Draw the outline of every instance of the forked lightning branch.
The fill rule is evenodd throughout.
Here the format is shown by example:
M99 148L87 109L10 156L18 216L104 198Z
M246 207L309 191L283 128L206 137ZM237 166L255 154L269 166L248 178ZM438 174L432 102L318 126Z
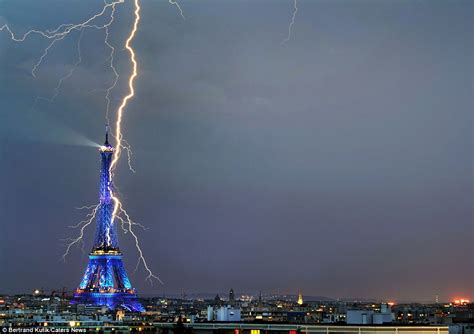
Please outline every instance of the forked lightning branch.
M107 125L110 121L111 97L120 79L120 75L115 66L115 51L118 46L112 45L110 38L110 29L114 26L117 10L120 6L126 10L132 10L133 18L122 46L128 53L131 70L126 78L127 90L120 98L120 102L113 116L112 131L107 126L105 143L99 149L101 160L99 203L91 206L86 206L79 208L90 210L85 219L72 227L79 230L77 237L66 239L67 243L63 258L66 259L73 246L81 246L84 251L84 237L86 228L96 222L96 231L92 250L89 255L89 262L82 280L74 295L72 303L80 303L105 305L112 309L123 307L132 311L144 311L143 307L138 301L122 262L122 254L118 245L117 222L124 234L132 235L138 254L137 268L142 265L151 284L154 278L162 283L158 276L151 270L142 251L139 240L134 228L144 226L133 221L123 206L114 187L113 178L123 150L127 153L129 168L134 171L131 165L131 149L123 134L123 115L135 94L135 82L139 75L139 68L136 53L132 45L140 24L140 0L105 0L99 10L89 17L78 23L64 23L54 29L46 30L33 29L21 34L15 33L8 24L0 25L0 31L6 33L13 42L20 43L35 37L46 40L47 44L31 69L31 75L36 78L38 70L51 51L64 39L71 38L78 32L77 47L78 57L72 68L60 77L51 98L43 98L52 103L60 92L63 82L72 76L82 60L81 41L85 31L90 30L104 33L104 44L110 51L107 55L107 62L114 77L112 83L104 89L106 105L104 114ZM283 44L289 42L297 11L297 0L294 0L294 9L291 21L288 27L288 35ZM180 16L184 19L183 11L178 2L173 0L167 1L178 9ZM115 140L113 147L109 142L109 133Z
M133 237L138 253L138 260L137 267L141 264L147 273L147 280L155 279L161 282L149 267L140 246L139 239L133 228L141 225L133 221L123 206L113 187L113 178L117 164L124 149L128 155L128 162L131 169L130 160L131 150L123 135L123 129L122 116L135 93L135 81L138 75L138 64L133 44L140 22L140 0L133 0L132 4L133 12L133 20L123 46L128 51L131 68L131 72L127 78L128 90L122 97L115 114L115 122L113 136L115 140L115 148L110 161L107 172L108 176L107 193L110 198L109 208L105 217L103 198L104 191L101 187L101 198L99 204L87 207L90 211L86 219L71 227L79 229L78 236L65 240L68 242L63 257L65 259L73 246L83 246L83 240L85 229L96 221L98 226L104 226L103 219L108 220L110 224L106 224L103 231L105 239L113 244L115 229L118 221L124 233L128 233ZM101 8L95 13L81 22L77 23L64 23L54 29L46 30L39 30L33 29L21 34L16 34L7 23L0 27L0 31L6 32L13 42L21 43L30 38L41 38L47 40L48 44L43 50L41 55L32 67L31 74L35 78L38 69L48 55L52 48L68 37L72 38L73 32L80 32L78 40L78 59L73 68L60 78L56 87L54 94L49 100L53 101L59 93L63 81L70 77L75 69L79 65L81 58L80 42L84 31L89 30L104 31L104 43L109 49L108 59L110 68L114 75L113 83L105 89L106 108L105 115L107 124L110 118L110 97L119 80L120 76L114 64L116 46L112 45L109 39L110 31L115 21L115 17L118 7L122 5L126 10L126 0L104 1ZM181 16L184 18L183 12L178 2L169 0L169 3L177 7ZM100 146L101 153L105 146Z

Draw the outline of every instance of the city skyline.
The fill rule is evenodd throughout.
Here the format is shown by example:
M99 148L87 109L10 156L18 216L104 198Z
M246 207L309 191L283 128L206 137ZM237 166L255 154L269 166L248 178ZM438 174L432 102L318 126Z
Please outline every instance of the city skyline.
M138 257L131 238L122 233L118 237L125 252L124 261L136 289L144 295L222 290L286 293L342 298L369 298L389 300L451 300L457 297L474 298L474 256L471 118L472 45L471 41L472 3L468 1L400 1L396 2L356 1L301 1L290 41L282 45L292 13L292 1L236 1L181 1L186 21L165 1L143 1L142 22L134 42L140 67L135 96L124 116L126 138L134 148L132 163L137 173L128 171L125 155L119 163L116 178L121 198L134 219L149 228L139 233L149 265L165 283L147 284L143 270L132 273ZM64 85L53 103L35 98L52 96L58 77L74 63L76 38L53 49L34 79L29 70L40 54L37 40L19 46L0 33L0 97L3 105L0 114L1 161L0 286L4 293L22 293L42 287L77 287L88 255L75 248L65 263L60 260L65 248L61 240L76 233L67 227L83 220L84 212L74 208L96 203L98 175L96 146L101 142L105 122L103 89L112 77L106 65L107 51L102 45L103 36L87 33L82 38L83 63ZM35 27L46 29L91 15L92 2L72 1L66 6L55 0L38 3L7 1L0 3L0 24L5 21L22 31ZM112 39L119 46L132 17L126 11L119 11ZM116 66L127 73L130 69L126 56L120 50ZM121 80L111 101L115 106L126 85ZM85 238L85 250L90 249L95 230L89 229ZM59 16L50 11L51 6L58 6Z

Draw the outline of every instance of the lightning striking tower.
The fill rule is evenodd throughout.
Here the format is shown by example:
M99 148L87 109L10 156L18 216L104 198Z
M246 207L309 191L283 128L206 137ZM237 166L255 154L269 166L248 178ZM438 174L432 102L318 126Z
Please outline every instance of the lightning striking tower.
M111 177L111 164L115 149L108 143L108 132L106 129L106 137L104 145L100 147L101 163L99 197L100 201L95 210L96 224L96 230L93 247L89 257L89 262L82 280L73 297L72 304L82 304L103 305L113 309L118 307L122 307L130 311L134 311L139 312L144 310L143 306L138 302L135 291L130 282L122 261L122 254L119 248L117 235L113 219L114 202L113 197L113 187Z

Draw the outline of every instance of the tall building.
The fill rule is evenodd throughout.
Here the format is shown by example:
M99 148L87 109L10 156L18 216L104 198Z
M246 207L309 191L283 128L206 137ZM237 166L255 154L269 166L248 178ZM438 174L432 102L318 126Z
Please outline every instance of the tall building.
M262 293L260 290L258 301L258 305L256 305L260 308L264 307L263 306L263 300Z
M297 303L299 305L303 305L303 298L301 293L300 292L298 296Z
M234 290L231 288L229 292L229 305L234 305L235 303L235 297Z
M114 152L114 148L108 143L108 134L106 130L106 137L104 145L99 150L101 157L100 184L99 196L100 202L96 212L96 229L93 247L89 257L89 262L81 282L75 292L71 304L84 304L102 306L106 306L111 309L115 309L120 307L128 310L137 312L144 311L143 306L138 302L135 290L131 284L122 261L122 254L119 249L116 229L113 220L113 211L114 207L112 183L110 169L112 159Z

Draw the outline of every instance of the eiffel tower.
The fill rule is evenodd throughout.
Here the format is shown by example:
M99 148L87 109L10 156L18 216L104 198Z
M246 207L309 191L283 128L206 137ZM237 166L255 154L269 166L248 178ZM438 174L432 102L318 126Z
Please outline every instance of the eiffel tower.
M121 307L130 311L136 312L140 312L144 311L144 307L138 302L136 293L130 282L122 261L122 254L119 248L117 234L113 221L113 217L114 202L112 198L112 184L110 170L110 166L114 152L114 148L108 143L108 130L106 130L106 137L104 145L99 150L101 157L100 184L100 202L96 212L96 229L93 247L89 257L89 262L82 280L79 285L74 294L71 304L83 304L101 306L106 306L111 310Z

